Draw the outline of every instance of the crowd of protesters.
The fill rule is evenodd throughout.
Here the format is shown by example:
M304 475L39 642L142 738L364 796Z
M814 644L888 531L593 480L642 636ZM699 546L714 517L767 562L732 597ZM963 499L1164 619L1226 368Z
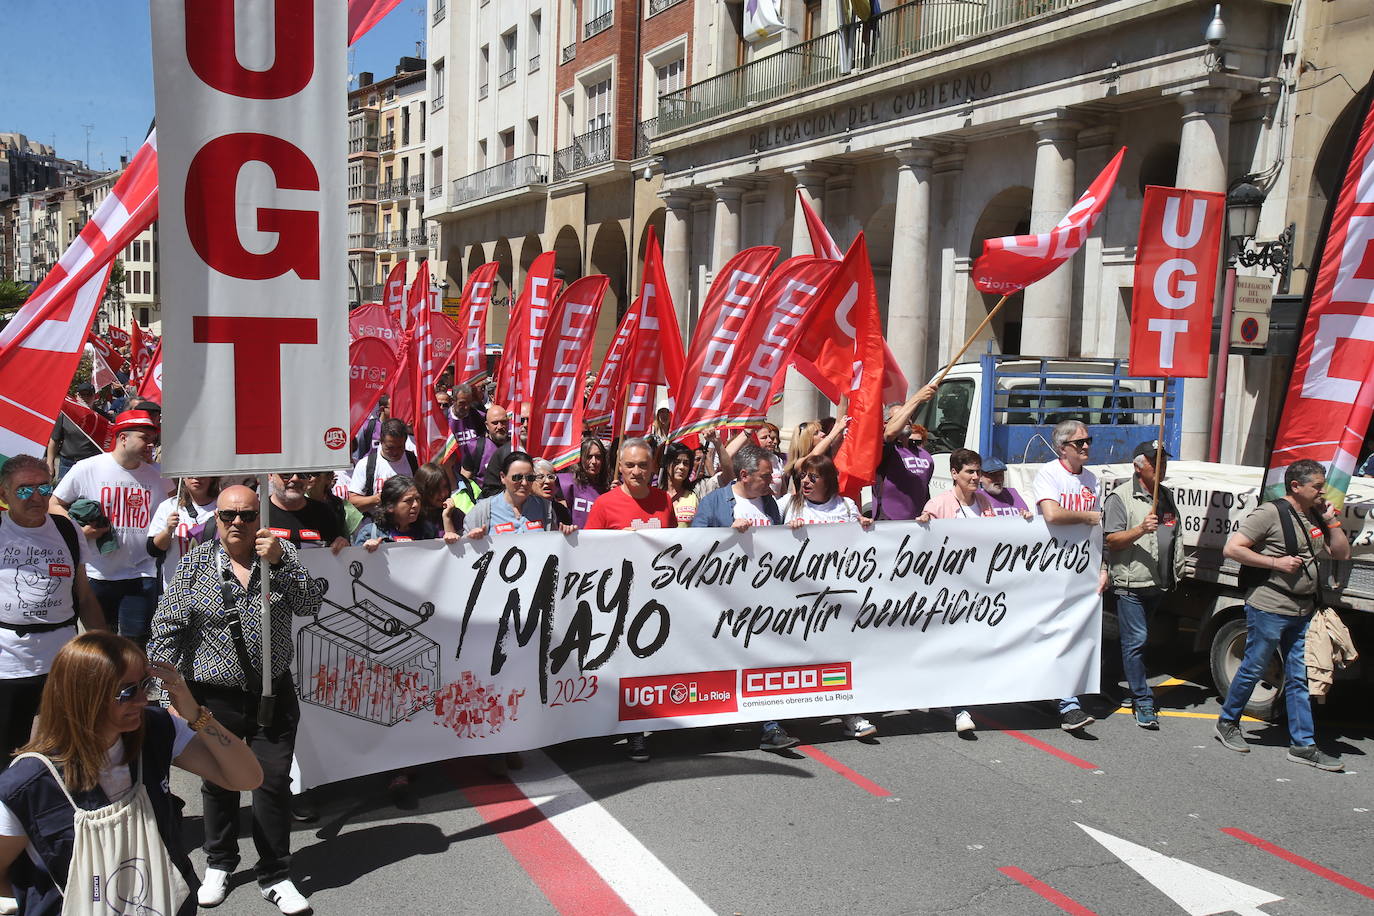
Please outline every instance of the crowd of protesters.
M239 792L251 790L256 875L262 895L286 914L310 911L290 875L290 821L315 817L307 801L290 795L290 768L299 713L291 673L293 617L317 614L323 597L299 560L299 552L441 538L450 541L593 529L735 528L905 520L928 524L948 519L1043 518L1046 523L1102 525L1106 549L1099 585L1115 594L1123 665L1137 725L1160 727L1143 660L1149 616L1182 578L1179 514L1165 479L1168 455L1156 442L1142 443L1133 455L1133 475L1104 492L1090 469L1092 432L1076 419L1060 423L1051 434L1056 457L1040 467L1026 495L1006 485L1003 460L960 447L949 452L952 487L932 499L930 433L912 420L935 390L924 386L888 415L877 479L865 504L841 492L835 457L848 430L847 418L810 420L791 432L785 455L781 431L773 425L669 441L670 411L663 405L648 436L613 442L589 429L575 464L564 471L519 449L510 411L484 402L482 389L461 385L435 393L446 409L455 448L444 463L419 463L408 427L381 402L354 439L352 471L285 471L269 476L265 495L237 480L202 477L165 480L155 460L161 416L153 403L131 405L114 417L110 450L75 449L72 431L59 422L46 461L21 455L0 466L0 733L6 770L0 774L0 913L19 895L29 913L56 913L78 877L74 855L91 845L88 811L112 809L146 822L153 883L168 914L222 903L239 860ZM1349 557L1350 544L1321 497L1323 468L1307 460L1287 468L1287 499L1259 507L1228 542L1225 553L1262 576L1246 606L1251 641L1218 721L1217 739L1231 751L1250 751L1238 721L1267 660L1282 653L1292 761L1333 771L1342 763L1316 748L1303 662L1304 633L1319 596L1322 564ZM172 763L203 777L205 875L198 879L187 860L165 774ZM1076 696L1057 701L1061 726L1075 732L1094 722ZM797 744L780 721L760 724L759 749L778 750ZM842 716L843 734L862 740L878 731L866 716ZM649 734L627 736L628 757L649 761ZM961 735L976 728L970 709L947 709ZM271 602L266 634L257 611L264 573ZM1291 529L1305 532L1294 548Z

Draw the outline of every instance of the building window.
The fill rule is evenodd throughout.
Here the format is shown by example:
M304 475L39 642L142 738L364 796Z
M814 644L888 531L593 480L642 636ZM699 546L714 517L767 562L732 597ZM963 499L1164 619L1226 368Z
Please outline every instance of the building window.
M612 81L609 77L587 88L587 131L593 131L610 124L611 109Z
M151 325L150 314L150 309L146 307L141 307L139 310L139 322L141 326L148 327Z
M528 140L527 151L533 153L539 151L539 119L536 117L528 120Z
M530 23L529 58L529 72L536 72L540 67L540 59L542 32L542 15L537 12L531 15Z
M660 97L668 93L682 89L685 85L685 62L683 58L678 58L664 65L655 68L656 78L656 94Z
M477 169L480 170L487 168L487 160L488 150L487 141L484 139L478 141L477 162Z
M445 67L443 61L438 61L433 66L432 78L433 82L431 108L436 111L443 108L445 97Z
M486 98L488 94L489 82L490 60L490 50L488 45L484 45L480 48L479 55L478 86L478 95L479 99Z
M446 14L446 0L434 0L433 5L433 17L432 21L436 24L442 20Z
M401 146L408 146L410 143L410 132L411 116L409 106L407 105L401 109Z
M512 129L499 133L499 139L502 150L502 162L509 162L515 158L515 131Z

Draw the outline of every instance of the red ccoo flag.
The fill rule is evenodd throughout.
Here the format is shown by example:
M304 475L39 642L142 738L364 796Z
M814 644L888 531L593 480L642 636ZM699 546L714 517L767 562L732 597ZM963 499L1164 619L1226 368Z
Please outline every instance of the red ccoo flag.
M649 227L640 296L641 311L628 352L634 355L628 363L629 383L668 387L669 398L676 396L676 387L680 383L685 362L681 336L663 265L661 251L654 229Z
M462 338L462 356L454 377L459 384L472 384L486 378L486 323L493 290L499 268L499 262L489 262L471 273L463 290L460 310L459 327Z
M547 458L560 470L575 464L579 458L584 416L583 380L590 362L597 321L609 283L605 275L593 275L576 280L564 290L549 314L547 347L540 361L533 393L525 450L535 457Z
M161 405L163 399L162 380L163 371L161 341L159 340L148 361L148 367L143 376L137 391L140 397L157 402Z
M383 299L381 305L390 317L394 325L399 328L408 327L405 311L406 291L405 277L408 262L400 259L393 267L389 273L383 288Z
M835 461L840 479L840 492L858 502L862 488L874 484L882 453L883 407L883 364L886 359L874 279L864 236L860 233L831 281L831 289L854 289L854 347L851 357L851 382L847 390L849 423Z
M620 404L624 403L624 365L630 341L640 316L642 301L637 297L623 316L606 354L585 407L584 422L587 427L599 427L611 422Z
M562 282L554 279L556 255L551 251L539 255L530 267L520 296L511 310L493 402L509 408L517 408L528 400L527 392L532 386L533 373L537 370L538 360L549 309L557 297Z

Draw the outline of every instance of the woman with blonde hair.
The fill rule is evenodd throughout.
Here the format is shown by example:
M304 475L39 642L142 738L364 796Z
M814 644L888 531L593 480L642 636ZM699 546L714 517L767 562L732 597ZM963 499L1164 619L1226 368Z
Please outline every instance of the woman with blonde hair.
M194 914L197 902L191 890L198 882L185 848L178 805L167 787L172 763L231 790L252 790L262 783L262 770L249 748L196 702L180 672L167 662L150 662L135 642L106 631L92 631L72 639L57 653L41 698L37 733L0 777L0 894L22 896L21 912L42 916L64 912L95 912L90 902L101 901L100 911ZM168 693L176 716L147 702L147 692L157 679Z

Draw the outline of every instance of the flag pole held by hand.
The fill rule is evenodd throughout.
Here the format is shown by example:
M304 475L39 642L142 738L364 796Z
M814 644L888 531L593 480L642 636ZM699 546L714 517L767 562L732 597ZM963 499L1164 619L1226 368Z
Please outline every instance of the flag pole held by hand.
M274 716L274 704L272 672L273 666L273 655L270 601L271 596L270 577L270 565L264 556L259 556L257 560L260 574L260 637L262 664L262 688L257 715L258 725L263 728L271 727ZM263 529L270 529L270 485L269 476L265 474L259 477L260 511L260 523Z

